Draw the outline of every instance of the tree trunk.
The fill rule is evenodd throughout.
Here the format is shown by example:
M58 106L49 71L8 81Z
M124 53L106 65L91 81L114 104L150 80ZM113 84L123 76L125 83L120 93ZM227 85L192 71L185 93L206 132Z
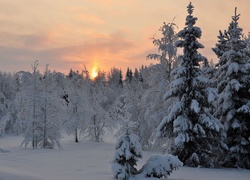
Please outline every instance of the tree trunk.
M78 132L76 127L75 132L75 142L78 143L79 142L78 139Z
M47 111L48 97L47 99L48 93L47 85L46 83L45 90L45 97L46 95L45 99L44 116L44 125L43 129L44 127L43 132L43 148L48 148L47 137Z
M96 122L96 116L95 114L93 118L94 124L94 130L95 140L96 142L100 142L99 135L98 127L96 126L98 126Z

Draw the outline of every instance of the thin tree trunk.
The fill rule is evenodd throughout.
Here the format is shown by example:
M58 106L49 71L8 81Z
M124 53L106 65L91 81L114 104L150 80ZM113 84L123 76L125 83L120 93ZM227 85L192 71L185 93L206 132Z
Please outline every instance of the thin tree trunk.
M78 132L76 127L75 132L75 142L78 143L79 142L78 139Z
M33 99L34 97L33 102L33 112L32 127L32 146L33 148L37 148L37 137L35 135L37 123L36 125L36 107L37 93L36 95L37 91L37 88L36 79L35 75L38 64L38 61L35 61L34 64L33 66L32 64L33 74L32 76L34 77L33 90L34 95Z
M36 116L35 114L36 110L36 95L35 95L33 103L33 111L32 126L32 148L36 148L36 141L35 138L36 140L35 134L36 122L35 124Z
M45 110L44 115L45 113L44 122L44 128L43 131L44 129L43 136L43 148L46 148L47 146L47 97L44 98L46 98L45 101ZM46 96L47 94L47 89L46 91Z
M101 141L99 139L99 133L96 121L96 116L95 114L93 118L94 124L94 131L95 137L95 141L97 142Z
M35 146L35 139L34 132L35 134L34 125L35 127L34 123L34 119L33 118L32 127L32 147L34 150Z

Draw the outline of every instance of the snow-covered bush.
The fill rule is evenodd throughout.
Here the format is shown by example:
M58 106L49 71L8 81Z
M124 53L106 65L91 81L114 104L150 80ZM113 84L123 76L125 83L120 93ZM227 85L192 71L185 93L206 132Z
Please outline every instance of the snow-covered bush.
M116 179L121 180L129 179L129 178L137 173L137 169L135 167L137 162L139 158L142 158L142 151L141 144L140 144L138 136L133 133L132 131L135 126L135 123L131 122L125 122L124 120L124 125L122 128L123 133L119 136L116 145L116 149L113 162L112 165L112 170L113 174Z
M179 167L183 166L183 163L179 160L177 156L174 156L170 154L166 154L164 155L153 155L148 159L146 163L141 169L139 172L141 174L146 177L166 178L171 174L173 170L177 170Z

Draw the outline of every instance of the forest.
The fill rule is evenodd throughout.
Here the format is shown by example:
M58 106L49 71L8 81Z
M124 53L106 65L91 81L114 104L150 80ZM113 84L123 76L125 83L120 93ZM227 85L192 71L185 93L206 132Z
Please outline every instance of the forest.
M99 71L97 77L91 79L89 72L86 68L81 71L71 70L66 74L50 70L48 65L44 67L39 67L39 61L35 61L31 66L31 72L21 71L14 73L0 72L0 138L4 138L9 135L23 136L23 141L19 143L21 148L46 149L64 149L60 142L63 134L74 135L73 141L77 143L84 138L98 142L102 142L106 132L111 132L117 129L122 128L118 141L122 144L126 140L139 144L143 150L150 150L168 153L178 157L185 166L215 168L221 167L250 169L250 36L244 35L243 30L238 23L240 16L236 10L226 30L219 30L218 40L213 49L218 58L218 63L215 63L199 53L198 49L205 47L197 41L202 37L202 30L195 25L197 18L192 15L194 8L191 2L187 8L187 15L184 29L176 32L176 23L163 23L159 30L162 36L160 38L152 37L152 44L158 48L158 52L150 54L145 58L149 61L154 60L155 64L132 69L128 67L126 73L114 67L108 72ZM132 164L136 164L136 159L140 157L140 148L130 150L134 154ZM132 174L137 174L136 170L130 170L124 179L128 178ZM118 166L113 169L115 177L119 179L119 172L114 169ZM113 163L123 164L117 156ZM184 49L182 54L177 53L178 48ZM128 128L130 123L134 128ZM118 145L116 151L122 147Z

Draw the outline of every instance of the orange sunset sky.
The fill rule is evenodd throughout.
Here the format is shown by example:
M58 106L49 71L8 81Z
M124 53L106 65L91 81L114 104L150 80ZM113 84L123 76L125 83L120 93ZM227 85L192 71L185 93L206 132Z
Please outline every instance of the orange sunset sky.
M0 0L0 71L9 72L16 72L22 70L31 71L31 65L35 60L39 60L39 68L42 72L46 64L49 64L50 69L65 73L69 72L70 68L81 71L84 65L90 70L95 67L105 71L109 71L113 67L121 68L125 72L128 66L133 69L139 67L143 64L155 63L155 61L146 60L146 55L150 53L157 53L157 49L153 45L150 39L155 33L157 38L162 36L158 29L164 22L169 23L176 15L175 22L179 28L177 31L181 30L184 26L187 13L186 7L190 1L186 0ZM217 41L218 30L227 29L229 24L234 13L234 8L238 6L238 11L241 15L239 24L243 29L246 35L250 30L250 0L193 0L192 2L195 7L194 16L198 17L197 25L202 29L203 35L199 41L206 47L200 52L209 59L217 60L211 49Z

